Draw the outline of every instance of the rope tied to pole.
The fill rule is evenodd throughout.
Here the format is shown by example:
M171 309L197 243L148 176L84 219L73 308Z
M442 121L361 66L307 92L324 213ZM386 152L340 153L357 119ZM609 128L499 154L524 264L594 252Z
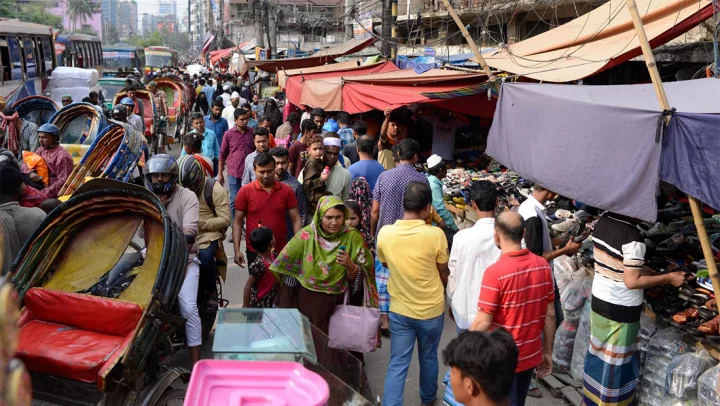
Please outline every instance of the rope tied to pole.
M663 144L666 139L666 130L671 118L677 110L674 107L670 109L664 109L660 116L658 118L658 123L656 131L655 143L659 143L662 139Z

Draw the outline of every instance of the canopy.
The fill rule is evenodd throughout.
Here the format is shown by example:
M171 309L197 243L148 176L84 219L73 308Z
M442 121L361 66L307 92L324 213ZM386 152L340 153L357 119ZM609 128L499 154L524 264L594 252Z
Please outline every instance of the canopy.
M351 63L355 66L348 66L347 63L328 65L316 68L326 68L326 71L320 71L313 73L290 76L287 80L286 87L286 95L289 101L298 106L304 104L302 99L304 86L307 81L313 81L316 90L321 88L324 82L332 83L332 86L327 88L327 91L321 91L325 99L326 110L333 111L342 110L342 104L339 85L341 77L362 76L374 73L397 71L399 69L391 62L390 61L364 66L358 66L354 63ZM346 69L338 71L331 71L327 69L340 65ZM308 102L317 103L313 99ZM308 92L308 98L313 93ZM290 72L303 71L301 70L296 70Z
M720 141L716 135L720 120L720 83L718 79L701 79L692 81L666 83L665 87L670 104L679 111L672 118L663 143L659 124L663 117L652 85L590 86L518 83L504 83L488 139L487 154L523 176L551 190L590 205L648 221L654 221L657 213L656 190L661 179L715 207L720 207L720 163L716 158L720 153Z
M353 70L365 67L369 65L364 65L356 61L345 61L347 62L336 63L313 67L278 71L277 75L279 88L286 88L286 83L289 77L297 75L302 75L307 78L310 74L332 72L339 72Z
M287 70L318 66L334 61L334 59L340 56L356 53L374 43L376 39L372 37L364 40L352 39L334 47L330 47L319 51L308 57L279 59L252 61L248 62L249 68L256 68L268 72L275 72L283 69Z
M223 59L228 58L232 55L232 52L237 48L235 47L231 48L228 48L220 50L212 51L210 53L210 59L211 65L213 65Z
M470 115L489 117L494 113L495 99L489 100L486 95L475 94L463 97L459 94L449 98L439 99L425 94L432 94L438 92L452 92L484 81L488 78L483 74L472 74L450 70L432 69L419 75L411 69L405 69L357 76L345 75L304 81L299 104L315 107L321 107L327 110L343 110L351 114L364 112L376 109L383 110L388 107L395 108L414 103L432 103L439 107ZM288 81L292 83L293 77Z
M505 48L484 55L489 67L542 81L555 82L567 82L582 79L641 55L641 50L625 0L611 0L594 10L563 25L528 39L509 45ZM704 21L713 15L712 1L707 0L635 0L642 17L646 33L652 47L657 47L681 35Z

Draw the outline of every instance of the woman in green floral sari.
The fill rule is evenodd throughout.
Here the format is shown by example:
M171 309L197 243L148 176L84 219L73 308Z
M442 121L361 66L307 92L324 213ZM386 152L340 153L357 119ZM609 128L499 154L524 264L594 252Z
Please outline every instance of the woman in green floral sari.
M279 308L296 308L309 319L312 324L327 335L329 320L337 305L342 304L347 289L351 289L351 294L361 289L368 289L368 299L364 306L378 307L378 295L376 287L372 254L365 245L360 232L345 225L348 212L342 201L334 196L323 196L319 201L312 223L300 230L288 243L270 267L280 280L281 286L277 301Z

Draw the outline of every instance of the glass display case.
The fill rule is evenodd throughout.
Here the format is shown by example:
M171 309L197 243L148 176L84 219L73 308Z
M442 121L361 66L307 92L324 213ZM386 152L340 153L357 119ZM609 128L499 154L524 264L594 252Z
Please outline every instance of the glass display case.
M362 362L346 350L328 347L329 338L314 326L297 309L258 309L224 308L219 311L213 346L214 359L230 360L295 361L324 378L330 389L329 405L365 406L377 404Z
M312 336L311 325L306 317L302 316L297 309L259 309L223 308L219 311L213 346L214 358L230 360L254 360L301 361L304 357L317 362L317 357Z

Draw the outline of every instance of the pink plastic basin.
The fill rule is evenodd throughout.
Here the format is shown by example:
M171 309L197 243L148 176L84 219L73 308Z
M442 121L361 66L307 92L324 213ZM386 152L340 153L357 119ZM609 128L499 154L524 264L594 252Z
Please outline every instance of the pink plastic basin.
M233 406L291 406L295 405L310 406L325 406L329 397L329 386L322 377L296 362L243 361L221 360L203 360L195 364L185 399L184 406L226 405Z

